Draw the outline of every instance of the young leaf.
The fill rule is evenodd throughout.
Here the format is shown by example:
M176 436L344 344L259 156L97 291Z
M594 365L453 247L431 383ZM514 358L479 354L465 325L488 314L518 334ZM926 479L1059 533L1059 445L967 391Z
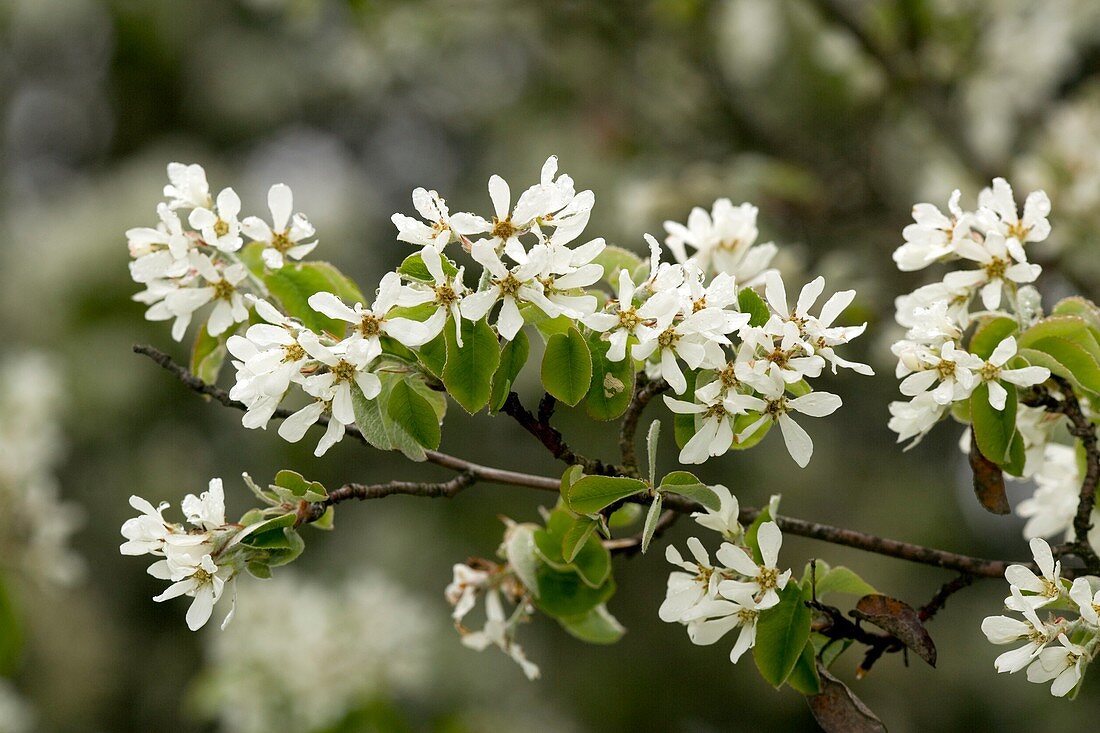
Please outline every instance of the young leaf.
M808 696L815 695L821 692L821 681L817 669L817 663L814 645L812 639L807 641L800 656L787 680L787 684L801 694Z
M1100 362L1100 346L1090 330L1088 322L1084 318L1068 315L1044 317L1021 334L1018 343L1021 348L1040 348L1036 345L1047 339L1059 339L1071 342L1081 347L1096 361Z
M536 572L536 584L538 594L534 601L535 605L546 614L558 618L575 618L586 614L600 604L606 602L615 592L615 582L609 577L600 588L593 588L583 582L578 573L570 571L565 572L556 570L544 563L539 563Z
M617 642L625 633L624 627L607 610L605 605L601 604L596 606L583 615L558 619L567 632L579 639L588 643L599 644L611 644Z
M592 476L584 476L568 487L565 498L568 508L579 514L595 514L610 505L624 498L635 495L646 489L645 483L641 480L624 477Z
M873 594L877 592L873 587L853 571L846 567L842 566L831 568L819 562L818 567L816 589L816 595L819 600L830 594L847 594L861 596Z
M1033 365L1047 367L1056 375L1066 378L1076 387L1095 393L1100 393L1100 363L1081 345L1065 338L1050 337L1038 340L1019 350L1019 355Z
M527 361L529 353L529 340L524 330L520 329L509 343L508 341L501 350L500 363L493 376L491 394L489 405L491 411L499 410L507 398L514 384L517 377Z
M986 319L980 322L969 342L968 351L984 359L988 359L998 344L1005 338L1014 334L1019 329L1016 319L1002 316L990 319Z
M584 338L576 328L570 328L567 332L554 334L548 339L542 363L542 382L547 392L560 401L571 406L576 405L587 393L591 383L592 371L592 361L588 346Z
M205 382L213 384L216 380L227 355L226 342L236 329L230 329L218 337L209 336L205 322L199 329L192 347L190 362L190 369L192 373Z
M434 338L421 346L415 352L418 360L434 377L441 378L446 364L446 336L442 332ZM449 318L443 328L454 331L455 327L453 319Z
M641 542L641 552L645 554L656 530L657 524L661 513L663 501L663 494L657 493L649 507L643 527Z
M289 470L281 470L275 475L274 485L289 492L292 497L310 502L322 502L327 496L327 492L323 485L318 482L306 480L300 473Z
M576 517L563 536L561 552L564 559L568 562L573 562L584 545L597 528L599 523L585 516Z
M438 449L441 438L441 430L438 416L432 405L405 380L394 382L387 399L387 415L424 448Z
M718 495L691 473L684 471L673 471L663 477L659 489L662 492L674 493L688 498L713 511L718 511L721 505Z
M537 575L538 560L533 533L538 529L537 525L526 523L511 526L506 532L504 544L505 557L519 579L532 594L537 596L538 592Z
M300 320L307 327L319 333L324 332L341 338L349 325L343 321L331 319L314 310L308 303L309 297L318 292L332 292L346 301L349 305L363 301L363 297L356 287L334 267L327 263L313 261L285 266L279 270L268 272L263 279L271 295L278 300L287 314Z
M695 416L691 414L675 413L673 417L674 437L677 447L682 449L695 434L697 429L696 426ZM698 372L694 370L686 370L684 373L687 386L686 394L694 394L696 380Z
M405 258L397 271L401 274L412 279L424 282L434 282L434 278L424 264L421 254L417 252ZM457 274L457 267L445 256L440 258L443 271L445 275L452 277Z
M660 430L660 420L654 420L650 425L647 435L647 451L649 478L650 485L656 485L656 466L657 452Z
M768 433L775 422L769 419L744 441L735 441L732 445L732 450L745 450L753 447L759 443ZM735 417L734 424L734 429L735 435L739 435L748 427L761 418L761 414L756 412L749 412Z
M1017 406L1016 387L1007 390L1007 399L1003 410L998 410L990 405L988 383L983 382L974 389L970 399L970 410L975 439L983 455L998 466L1002 466L1008 461L1009 447L1016 429L1015 425Z
M632 273L642 262L641 258L633 252L614 245L607 245L593 261L603 267L603 279L613 287L617 287L619 282L619 272L624 269Z
M761 297L751 288L743 288L738 295L738 304L741 312L750 314L749 326L762 326L766 323L770 316L770 311L767 305Z
M756 664L763 678L777 689L787 680L803 652L809 638L812 612L804 603L800 585L792 579L780 593L779 604L760 613L757 623L756 643L753 651Z
M620 417L628 407L633 394L634 374L634 361L628 357L616 362L609 361L606 356L610 346L609 342L600 338L601 334L594 332L587 339L592 359L592 375L585 403L587 413L593 418L599 420L610 420Z
M488 403L491 393L491 381L500 361L500 351L496 336L485 319L474 322L462 318L461 322L463 346L458 346L454 329L444 328L447 357L442 377L449 394L470 414L478 412Z

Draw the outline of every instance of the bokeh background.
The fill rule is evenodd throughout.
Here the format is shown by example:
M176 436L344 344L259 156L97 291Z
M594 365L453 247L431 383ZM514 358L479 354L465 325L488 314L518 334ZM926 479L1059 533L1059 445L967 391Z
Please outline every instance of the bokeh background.
M550 153L598 200L587 234L642 251L641 235L723 195L760 206L761 239L779 241L788 282L822 272L833 289L858 288L855 312L871 323L856 352L879 370L876 378L841 375L828 386L845 398L844 410L810 429L817 446L810 468L799 471L774 435L758 449L707 463L699 475L726 484L752 506L781 491L785 513L983 556L1022 556L1021 521L982 515L972 498L956 427L943 426L913 451L901 453L886 426L886 404L897 394L889 354L893 297L923 281L895 271L890 257L914 201L944 203L955 186L971 201L993 175L1009 176L1020 196L1042 186L1053 199L1053 237L1034 248L1047 300L1074 292L1100 296L1100 5L1089 0L726 0L719 2L660 0L421 0L0 0L0 351L5 389L0 400L0 555L5 589L3 638L23 637L20 661L0 687L0 731L413 730L468 731L781 731L813 728L801 697L768 689L748 660L731 668L725 646L692 647L681 628L657 621L667 568L659 553L616 563L620 590L609 606L630 632L613 648L586 647L541 619L524 642L544 677L530 684L503 655L460 648L442 594L453 562L495 551L502 514L529 521L546 498L506 487L478 487L449 502L400 497L339 509L335 534L308 533L305 556L268 583L242 582L241 615L229 630L186 631L183 602L154 604L160 584L145 574L145 561L117 554L129 494L174 501L223 475L231 513L250 506L241 471L263 480L288 467L327 483L438 477L440 472L345 442L322 460L267 433L242 430L238 414L206 404L129 348L144 341L186 356L161 324L145 323L126 269L125 229L153 222L167 161L202 162L215 188L232 185L255 211L270 184L284 180L320 232L320 256L370 286L408 250L395 241L389 213L407 211L413 186L436 188L458 209L486 210L485 180L494 171L525 187ZM985 582L954 597L930 628L941 649L938 670L887 658L853 688L895 731L1081 729L1095 719L1100 693L1092 679L1076 702L1057 701L1019 676L998 678L978 623L1000 607L1003 586ZM443 449L486 463L549 473L561 470L514 423L450 411ZM919 605L949 575L791 537L783 556L796 569L812 556L850 565L882 591ZM613 455L608 432L565 410L560 427L585 453ZM859 655L851 652L835 668L849 683ZM689 525L683 521L668 537L682 543Z

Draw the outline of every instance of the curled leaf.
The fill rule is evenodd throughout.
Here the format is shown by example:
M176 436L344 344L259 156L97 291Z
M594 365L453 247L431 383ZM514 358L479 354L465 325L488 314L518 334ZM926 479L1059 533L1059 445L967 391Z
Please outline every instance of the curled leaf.
M1005 515L1012 511L1008 501L1002 469L983 455L972 430L969 460L973 475L974 490L980 504L987 510L994 514Z
M816 721L826 733L886 733L886 727L878 717L842 682L830 674L826 668L818 662L817 669L820 680L821 692L806 699Z
M854 617L872 624L884 630L918 655L931 666L936 666L937 653L935 645L920 619L917 611L902 601L880 594L870 594L860 599L852 613Z

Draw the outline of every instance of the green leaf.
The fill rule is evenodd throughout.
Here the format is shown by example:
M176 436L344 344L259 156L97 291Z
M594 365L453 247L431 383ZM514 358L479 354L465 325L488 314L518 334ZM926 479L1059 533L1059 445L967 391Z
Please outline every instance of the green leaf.
M1051 315L1071 315L1083 318L1094 338L1100 341L1100 310L1095 303L1081 296L1072 296L1059 301L1051 311Z
M657 453L660 431L660 420L652 421L648 430L646 439L647 445L648 474L650 485L656 485L656 469Z
M329 531L334 529L335 506L328 506L320 518L312 522L310 526L320 530Z
M982 455L998 466L1004 466L1009 461L1009 448L1016 429L1015 425L1017 402L1015 386L1008 390L1008 396L1003 410L997 410L990 405L988 383L982 382L972 393L970 401L972 424L976 441Z
M787 392L797 397L812 393L812 387L804 378L793 383L787 384L785 388Z
M645 555L656 529L662 509L663 497L662 493L657 493L653 498L648 510L643 528L641 540L641 552Z
M434 338L421 346L415 351L418 360L422 366L435 377L441 378L446 364L447 351L445 334L441 332ZM444 326L444 330L455 331L454 319L449 317Z
M327 496L327 492L324 486L318 482L306 480L300 473L289 470L281 470L275 475L274 485L284 490L293 498L310 502L317 502L324 501Z
M830 594L847 594L861 596L878 593L873 587L852 570L843 566L832 568L818 560L816 578L816 595L819 600ZM806 577L809 577L808 568Z
M599 420L611 420L620 417L627 408L633 395L634 375L634 363L632 359L625 358L617 362L609 361L606 357L611 344L600 337L599 333L594 332L587 337L592 363L592 375L585 403L587 413L593 418Z
M1060 339L1069 341L1084 349L1094 361L1100 362L1100 347L1089 328L1088 322L1082 317L1064 315L1048 317L1039 321L1022 333L1019 340L1019 346L1023 348L1036 348L1043 350L1038 344L1047 339Z
M598 536L590 532L574 553L574 557L567 559L563 551L567 543L567 536L574 524L574 517L568 511L559 508L552 512L545 529L536 530L533 536L536 550L541 559L555 570L565 572L576 572L585 584L597 589L606 581L610 573L611 565L610 553L603 545Z
M390 418L422 446L433 450L438 448L441 440L441 429L437 414L431 404L405 380L395 382L387 398L387 413Z
M447 358L442 377L449 394L468 412L472 414L484 408L490 399L492 378L500 362L500 351L496 336L485 319L474 322L462 318L461 322L463 345L458 347L454 328L445 329Z
M967 350L983 359L988 359L996 347L1003 339L1016 333L1018 326L1016 319L1002 316L990 319L985 319L980 322L971 339Z
M757 624L756 644L753 650L756 664L763 678L777 689L787 680L803 653L810 635L812 612L803 602L802 587L792 579L783 590L779 592L780 600L778 605L761 612Z
M1046 367L1053 373L1067 379L1076 387L1095 393L1100 393L1100 363L1081 345L1065 338L1049 337L1031 343L1029 347L1019 349L1019 354L1031 364Z
M643 512L643 508L640 504L634 503L628 503L613 511L608 520L608 526L612 529L621 529L633 526L641 519Z
M521 329L510 342L505 343L501 351L500 362L493 376L491 394L489 405L491 411L497 411L502 407L514 385L516 379L527 361L529 354L529 340L524 330Z
M599 523L582 515L575 518L563 536L561 551L563 559L568 562L573 562L584 545L597 528Z
M615 594L615 581L609 578L600 588L593 588L585 584L577 573L558 571L546 564L540 563L536 572L538 591L538 597L534 599L535 605L545 614L559 618L571 618L584 615Z
M751 288L746 287L739 292L738 297L738 304L741 312L750 314L749 326L764 326L770 316L770 311L767 305L761 297Z
M791 673L787 680L788 684L799 693L809 696L818 694L821 690L821 681L817 669L814 645L812 640L808 640Z
M305 262L285 266L278 270L269 272L264 276L264 281L271 295L279 301L285 313L300 320L306 327L319 333L328 333L338 337L343 337L349 324L343 321L328 318L314 310L308 303L308 298L318 292L332 292L350 304L365 301L356 287L333 266L323 262Z
M218 337L209 336L205 321L199 329L192 347L190 362L190 369L193 374L208 384L212 384L217 381L218 375L227 355L226 342L236 329L231 328Z
M690 499L708 509L719 511L721 504L718 495L692 474L685 471L674 471L664 476L659 487L660 492L674 493Z
M594 514L622 499L638 494L646 489L646 484L640 480L626 477L586 476L573 483L567 490L566 499L567 506L573 511L579 514Z
M402 382L408 377L403 374L386 372L379 375L382 385L381 391L375 399L367 400L357 385L352 385L352 402L357 424L367 441L373 446L382 450L398 450L411 460L419 462L426 459L423 446L389 415L387 407L389 398L395 384ZM421 392L420 396L426 398L436 411L437 406Z
M591 384L592 372L592 361L588 346L584 338L576 328L570 328L567 332L554 334L548 339L543 358L541 374L543 386L549 394L568 405L575 406L587 393Z
M601 604L593 608L586 614L574 617L560 618L559 621L565 630L573 636L588 643L599 644L612 644L620 640L625 633L625 629L607 610L605 605Z
M640 256L629 250L613 245L607 245L593 261L604 268L603 279L613 287L617 287L619 280L619 271L624 269L631 273L643 263Z
M405 258L397 271L408 278L424 282L434 283L434 278L423 262L421 254L417 252ZM458 270L456 265L445 256L440 258L443 271L448 278L456 275Z

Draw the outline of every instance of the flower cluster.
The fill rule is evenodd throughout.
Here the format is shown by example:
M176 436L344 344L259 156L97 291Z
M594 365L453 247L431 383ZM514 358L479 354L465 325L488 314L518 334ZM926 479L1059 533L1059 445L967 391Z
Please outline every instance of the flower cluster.
M482 560L472 564L454 564L453 579L444 592L445 598L453 607L452 617L464 646L479 651L495 645L519 665L528 679L533 680L540 676L539 667L528 659L522 647L515 641L517 626L528 621L534 612L527 591L509 567ZM485 622L482 630L472 630L463 624L464 620L482 596L485 602ZM505 598L513 606L510 612L505 611Z
M782 533L774 521L762 522L757 529L755 550L745 541L745 534L738 522L738 501L725 486L710 487L721 498L720 510L693 514L699 525L719 532L725 540L717 551L714 564L702 542L696 537L688 538L687 545L692 558L686 560L673 545L666 548L666 559L679 569L669 575L666 597L659 610L662 621L685 624L691 642L700 645L713 645L733 629L741 629L730 653L730 661L735 664L744 653L755 645L757 620L762 612L780 603L779 592L785 588L791 576L791 569L779 570L778 557L782 542ZM776 507L778 497L773 497L771 512Z
M130 270L133 280L147 288L133 298L147 306L146 319L154 321L173 320L172 336L181 341L196 312L213 303L205 328L211 336L220 336L235 324L247 321L249 313L244 296L250 292L263 294L265 288L241 258L245 237L256 243L258 255L269 269L280 269L288 257L299 261L316 247L313 228L304 215L293 213L293 192L284 184L273 185L267 194L272 224L252 215L240 220L241 200L232 188L226 188L213 197L203 167L172 162L168 167L169 184L163 190L167 200L156 207L159 220L155 227L136 227L125 232L131 257Z
M779 272L768 268L776 247L757 243L756 208L719 199L710 213L695 208L685 226L666 221L667 243L676 261L662 261L661 245L648 235L649 263L619 249L620 260L607 259L602 237L577 245L595 203L591 190L578 192L552 156L543 166L539 182L525 189L513 203L509 184L494 174L487 185L493 214L453 213L438 192L417 188L412 201L421 219L394 213L397 238L420 249L381 279L372 303L340 275L308 296L306 310L294 310L268 286L288 257L301 259L314 245L298 243L314 234L304 217L291 214L290 190L280 184L270 190L273 227L248 217L238 223L239 199L227 188L212 202L204 171L196 165L171 164L160 226L129 231L133 278L148 288L136 297L149 305L148 319L175 319L174 336L181 339L194 311L214 301L205 334L223 338L237 370L232 396L248 405L244 426L264 429L294 385L307 395L309 401L279 427L279 435L293 443L318 421L328 426L315 452L322 456L356 420L356 401L373 401L384 389L379 374L424 371L407 353L440 342L444 328L452 328L458 348L463 346L463 321L492 323L500 340L511 342L525 325L561 320L606 342L610 363L640 362L651 379L664 379L680 397L666 400L672 411L692 416L695 434L680 454L682 462L699 463L760 437L778 422L791 455L801 467L811 459L812 440L790 415L827 416L842 404L836 395L812 392L807 380L819 376L826 366L871 374L870 366L845 360L835 349L861 334L864 328L834 325L856 294L848 290L831 296L816 315L810 313L825 288L821 277L804 286L792 308ZM594 287L604 278L618 288L610 295ZM467 265L478 268L471 287L466 284ZM187 231L179 218L180 209L191 209ZM747 287L763 284L766 300ZM472 263L459 265L459 255L468 255Z
M223 594L227 583L231 586L243 563L239 553L233 551L242 534L240 525L227 525L222 480L211 479L208 490L199 496L188 494L180 504L189 526L167 521L162 514L170 506L166 501L155 507L149 501L137 496L131 496L130 505L141 513L123 524L121 532L126 541L120 547L121 554L135 556L149 554L160 558L147 569L153 577L173 583L153 600L159 602L184 595L194 598L186 616L188 627L194 631L205 625L211 616L214 606ZM232 620L232 608L223 621L223 628Z
M1029 543L1040 574L1023 565L1012 565L1006 569L1005 576L1010 585L1010 596L1005 599L1005 608L1023 618L1005 615L986 617L981 628L991 643L1001 645L1024 643L996 658L995 667L998 672L1014 673L1026 669L1027 680L1036 683L1051 683L1050 693L1061 698L1079 686L1088 665L1096 656L1100 645L1100 578L1080 575L1071 583L1062 577L1061 563L1055 560L1051 548L1044 540L1036 538ZM1062 614L1066 611L1076 614L1076 618L1068 618Z
M1004 410L1009 390L1039 384L1049 379L1050 370L1042 366L1016 365L1017 341L1012 335L999 339L988 354L977 354L962 348L961 341L973 323L1001 318L1014 320L1020 330L1034 323L1040 315L1040 293L1031 285L1041 273L1041 266L1028 262L1026 245L1044 241L1049 234L1050 201L1042 191L1030 193L1020 217L1009 183L999 177L979 195L977 210L967 212L960 207L961 194L957 189L951 196L946 214L928 202L913 207L914 222L903 230L905 243L894 252L894 260L902 271L920 270L936 262L954 262L965 267L947 273L940 282L926 285L896 300L896 321L907 330L904 338L891 348L898 361L896 373L908 402L891 402L889 427L899 435L899 442L912 439L913 446L957 403L969 399L980 385L988 387L988 402L995 410Z

